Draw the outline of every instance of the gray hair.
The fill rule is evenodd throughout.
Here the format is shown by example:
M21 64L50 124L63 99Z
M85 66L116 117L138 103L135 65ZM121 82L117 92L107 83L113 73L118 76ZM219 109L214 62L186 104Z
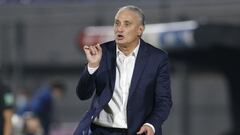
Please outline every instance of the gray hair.
M124 10L129 10L134 12L139 16L140 22L144 27L145 25L145 17L143 13L142 9L140 9L140 8L133 5L126 5L128 6L121 7L118 11L118 13Z

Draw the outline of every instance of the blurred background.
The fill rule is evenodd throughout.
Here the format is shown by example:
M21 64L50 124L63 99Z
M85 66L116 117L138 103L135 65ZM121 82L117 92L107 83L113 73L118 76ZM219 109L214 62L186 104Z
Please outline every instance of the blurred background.
M51 124L51 135L71 135L84 112L88 109L90 101L80 101L75 94L75 89L81 72L86 62L85 57L81 49L82 45L111 40L111 27L113 24L114 17L119 7L130 4L138 6L144 10L147 25L145 33L143 37L147 42L151 43L155 46L166 50L169 54L171 65L171 70L172 92L174 105L169 118L163 126L163 132L168 135L239 135L240 123L240 113L239 109L240 97L240 87L238 83L240 75L240 45L240 0L203 0L199 1L195 0L128 0L124 1L104 0L99 1L95 0L0 0L0 76L5 83L10 86L17 100L20 93L25 92L31 98L37 90L42 85L53 79L59 79L64 83L67 91L62 99L55 104L54 113L55 124Z

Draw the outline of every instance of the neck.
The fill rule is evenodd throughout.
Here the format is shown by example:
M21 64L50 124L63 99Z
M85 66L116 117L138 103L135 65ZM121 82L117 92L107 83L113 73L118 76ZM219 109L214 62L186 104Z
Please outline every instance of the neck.
M124 45L119 44L118 47L119 50L124 53L124 55L128 56L129 54L133 52L133 51L137 46L139 44L140 40L136 42L136 43Z

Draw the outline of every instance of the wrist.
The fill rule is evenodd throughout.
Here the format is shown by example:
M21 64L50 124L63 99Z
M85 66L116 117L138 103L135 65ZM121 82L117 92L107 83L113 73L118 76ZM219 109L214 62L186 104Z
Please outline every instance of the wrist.
M148 123L144 123L145 126L149 126L152 130L154 134L155 132L155 128L152 124Z

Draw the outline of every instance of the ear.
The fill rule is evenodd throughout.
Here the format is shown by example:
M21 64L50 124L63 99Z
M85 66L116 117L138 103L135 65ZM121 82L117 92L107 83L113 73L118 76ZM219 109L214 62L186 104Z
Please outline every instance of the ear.
M144 30L145 29L143 25L141 25L139 26L138 35L141 36Z

